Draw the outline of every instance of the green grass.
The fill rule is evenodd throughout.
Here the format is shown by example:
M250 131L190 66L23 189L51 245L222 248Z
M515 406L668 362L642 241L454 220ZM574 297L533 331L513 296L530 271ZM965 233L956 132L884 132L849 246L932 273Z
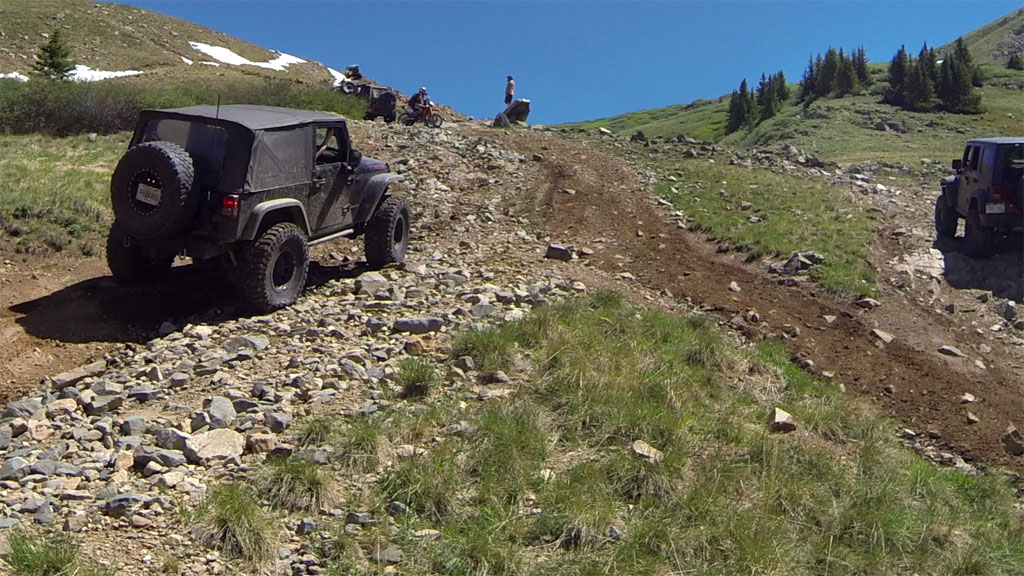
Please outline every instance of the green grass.
M299 457L270 459L260 474L257 484L259 493L270 500L275 506L293 511L309 511L314 512L333 507L339 500L338 489L329 469L315 462Z
M825 256L826 262L813 270L812 275L827 289L838 294L872 294L876 275L868 262L874 235L871 215L853 198L844 198L845 192L817 180L804 179L763 169L710 163L699 158L666 165L664 171L676 176L678 182L664 181L656 186L656 193L684 212L698 227L718 242L757 256L772 258L786 258L796 250L816 250ZM750 223L751 216L761 217L762 222ZM744 202L751 203L748 210L741 209Z
M298 429L297 440L300 446L306 447L313 446L322 446L330 442L336 435L338 428L338 422L334 417L326 415L317 415L304 420Z
M400 364L399 383L402 387L401 396L405 398L416 398L426 396L432 387L436 386L439 380L435 370L434 363L426 359L416 358L406 358Z
M211 487L201 506L194 515L194 528L198 541L206 546L223 550L228 556L240 559L252 565L261 565L270 560L276 550L278 529L275 520L265 513L244 485L228 481Z
M112 576L116 573L111 569L105 568L81 556L81 544L64 535L50 536L32 535L22 532L13 532L6 536L9 548L9 552L3 556L2 561L19 576Z
M109 205L109 182L110 174L127 145L128 134L98 137L94 143L83 136L55 138L37 135L25 136L0 135L0 245L7 245L20 252L37 253L68 251L85 254L102 254L105 234L112 217Z
M428 454L398 461L379 477L377 515L390 500L405 503L413 513L396 519L395 529L347 537L343 573L357 573L367 551L395 542L407 551L404 574L762 574L787 575L1018 574L1024 558L1024 522L1009 482L995 473L973 477L935 466L903 447L893 434L895 427L871 405L793 366L783 345L771 341L740 350L708 320L636 308L603 291L585 301L564 303L533 312L526 320L463 336L458 345L480 365L523 354L533 368L514 396L458 409L454 403L434 407L467 424L469 432L427 444ZM764 421L775 405L792 413L800 429L784 436L767 432ZM644 461L629 452L633 440L644 440L662 452L660 463ZM422 528L438 529L443 537L435 541L415 540L410 533ZM398 443L409 427L397 424L377 429Z

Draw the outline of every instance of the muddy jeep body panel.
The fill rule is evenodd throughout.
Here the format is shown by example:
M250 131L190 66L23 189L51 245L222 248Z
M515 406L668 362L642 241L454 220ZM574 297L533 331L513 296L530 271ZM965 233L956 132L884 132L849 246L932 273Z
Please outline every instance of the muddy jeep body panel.
M195 166L195 187L200 200L187 226L175 235L141 242L154 255L182 254L203 259L229 253L236 242L252 240L271 225L289 221L299 227L312 245L340 235L357 236L383 198L389 185L401 177L390 173L386 163L367 158L352 147L345 119L331 114L265 106L226 105L142 111L129 148L148 142L169 141L186 149ZM322 136L329 129L335 131L332 145L319 157L315 156ZM231 210L222 210L226 202L233 205Z

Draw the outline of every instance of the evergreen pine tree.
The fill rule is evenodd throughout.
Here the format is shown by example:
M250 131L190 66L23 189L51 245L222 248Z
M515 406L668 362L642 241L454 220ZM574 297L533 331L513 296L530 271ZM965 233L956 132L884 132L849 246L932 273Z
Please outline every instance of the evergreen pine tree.
M64 80L76 65L70 58L71 52L61 31L57 29L51 34L47 43L41 46L36 56L37 59L32 68L33 73L45 78L57 80Z
M749 105L749 98L747 84L745 78L741 83L739 91L734 90L731 95L728 112L728 119L726 129L726 133L731 133L736 131L743 127L747 121Z
M871 85L872 81L868 69L868 61L866 56L866 52L863 46L859 46L855 51L852 58L854 68L857 78L859 84L865 88Z
M967 71L970 79L973 86L981 86L983 83L984 75L982 69L974 64L973 59L968 47L963 41L962 37L959 37L954 44L953 58L961 63Z
M817 70L814 57L810 57L807 69L803 73L798 92L798 101L803 102L810 102L816 95L816 84Z
M816 94L820 97L827 97L835 90L837 77L839 66L839 56L838 52L835 48L829 47L819 71L816 84Z
M749 130L753 129L760 122L760 117L759 108L754 91L748 90L747 92L745 110L746 115L744 125L745 128ZM746 81L745 78L741 86L741 95L746 87Z
M1022 57L1020 53L1013 53L1009 58L1005 66L1009 69L1020 70L1024 70L1024 57Z
M906 78L903 107L910 110L919 111L928 111L935 108L935 91L928 70L929 65L927 59L919 59L910 63L909 68L909 73Z
M776 94L781 106L784 106L789 99L791 95L784 73L780 70L772 78L773 83L774 81Z
M971 79L972 75L969 69L955 57L944 60L940 77L942 83L941 98L943 108L949 112L967 114L973 114L982 112L981 97L974 90Z
M919 63L927 74L933 86L938 82L938 72L937 57L934 50L929 48L926 43L925 43L918 55L918 61Z
M777 83L775 75L766 77L763 73L761 79L757 92L757 96L756 100L759 108L759 122L774 117L781 108L781 102L778 96Z
M852 61L846 57L842 49L839 50L839 67L837 73L835 94L838 98L848 94L852 94L856 88L856 75Z
M909 70L908 62L909 58L904 47L902 45L891 61L888 70L888 78L889 86L883 94L883 101L896 106L902 106L904 101L905 87L906 80Z

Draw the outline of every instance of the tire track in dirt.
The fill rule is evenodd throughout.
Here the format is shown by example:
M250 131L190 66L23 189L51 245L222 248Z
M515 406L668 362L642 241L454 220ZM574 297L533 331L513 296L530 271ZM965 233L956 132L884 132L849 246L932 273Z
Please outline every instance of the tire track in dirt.
M702 238L667 221L645 187L638 184L637 172L623 160L555 136L508 135L522 153L546 155L538 166L537 185L523 210L549 231L554 241L596 248L592 260L608 272L630 272L643 284L707 307L728 319L752 309L758 312L777 334L784 323L800 327L800 336L787 342L792 353L812 359L817 371L830 372L850 389L868 396L905 426L918 432L942 435L936 441L970 461L1005 467L1024 475L1024 458L1011 458L1002 448L1001 437L1011 421L1023 426L1024 398L1022 383L1009 371L996 367L985 371L965 370L898 340L882 348L869 336L879 318L919 315L921 311L887 298L883 307L867 313L824 293L813 285L790 287L780 285L758 265L745 265L719 253ZM977 424L968 424L960 396L968 390L981 400L968 408L981 419ZM930 323L933 339L947 338L949 327ZM742 289L737 293L727 288L734 280ZM566 187L575 190L575 194L557 193ZM837 317L831 325L825 321L825 315Z

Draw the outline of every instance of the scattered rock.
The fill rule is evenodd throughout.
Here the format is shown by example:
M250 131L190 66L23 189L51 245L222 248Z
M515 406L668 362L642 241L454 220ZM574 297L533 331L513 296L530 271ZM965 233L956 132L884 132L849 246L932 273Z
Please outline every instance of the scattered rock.
M186 440L184 452L189 461L195 464L204 465L210 462L235 458L243 453L245 442L243 436L231 429L217 429L192 436Z
M883 331L879 329L873 329L871 332L871 336L875 338L884 344L888 345L892 343L896 339L893 335L887 332Z
M1001 440L1004 449L1009 455L1018 456L1024 455L1024 437L1021 433L1012 423L1006 430Z
M791 414L777 407L772 410L769 416L768 423L769 431L785 433L795 431L797 427L792 418Z
M393 329L394 332L405 332L413 334L424 334L438 331L444 326L444 321L440 318L400 318L394 322Z
M966 356L959 349L953 346L949 345L944 345L938 349L939 353L948 356L961 358Z
M573 258L573 248L556 244L549 244L545 254L545 258L563 261L571 261Z
M663 459L663 453L659 450L655 448L643 441L637 440L632 443L630 447L632 454L649 462L658 463Z

